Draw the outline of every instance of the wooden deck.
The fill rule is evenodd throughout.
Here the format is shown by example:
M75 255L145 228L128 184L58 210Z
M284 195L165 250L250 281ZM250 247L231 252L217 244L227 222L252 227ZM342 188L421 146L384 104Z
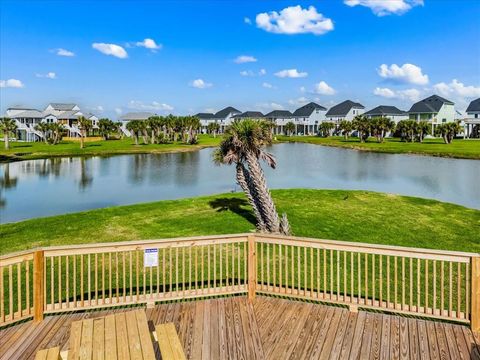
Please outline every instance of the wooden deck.
M234 297L162 304L146 311L151 332L156 324L171 322L175 324L187 358L192 359L378 359L480 359L480 340L465 326L366 312L352 313L342 308L269 297L257 296L253 303L249 303L246 297ZM46 317L42 323L27 322L0 331L0 359L32 359L37 350L59 345L63 351L68 349L70 328L72 321L103 316L109 313L130 310L123 309L112 311L97 311L82 313L72 313ZM160 354L156 346L157 359Z

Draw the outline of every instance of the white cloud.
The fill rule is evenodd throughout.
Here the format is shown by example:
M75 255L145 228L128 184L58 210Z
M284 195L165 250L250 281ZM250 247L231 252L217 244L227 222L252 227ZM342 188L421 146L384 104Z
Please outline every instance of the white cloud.
M256 75L252 72L254 71L248 70L244 70L240 72L240 75L246 77L252 77Z
M132 100L127 104L128 108L137 110L154 111L171 111L174 109L172 106L165 103L161 103L156 101L154 101L150 103L145 103L141 101Z
M419 5L423 5L423 0L344 0L345 4L351 7L357 6L358 5L370 8L375 15L380 16L384 16L393 14L400 15L408 11L412 8Z
M446 97L449 96L462 97L473 98L480 97L480 87L476 87L471 85L470 86L466 86L462 83L457 80L458 79L453 79L449 84L442 82L434 85L434 89L441 95Z
M89 110L97 112L104 112L104 107L101 105L97 105L99 106L90 107Z
M193 80L190 84L190 86L200 89L203 89L208 88L213 86L213 84L211 83L209 83L200 78Z
M62 48L59 48L54 50L58 56L70 57L74 57L76 55L73 52Z
M154 40L149 38L145 38L144 40L140 42L136 42L135 45L138 47L143 47L149 49L153 52L155 52L160 49L162 48L162 44L157 44Z
M286 70L282 70L274 74L276 76L282 78L302 78L308 76L308 73L306 72L298 72L298 70L296 69L284 69Z
M257 62L257 60L255 57L248 55L239 55L234 61L235 63L240 64L244 63Z
M56 73L54 72L49 72L45 74L36 74L36 77L42 78L55 79L56 79Z
M106 55L110 55L119 58L123 59L128 57L128 55L125 49L121 46L115 44L101 43L93 43L92 46L95 49Z
M120 108L118 107L114 109L115 113L118 115L122 114L123 112L124 111Z
M262 87L270 89L273 89L274 87L273 85L267 82L263 82L262 85Z
M20 80L16 79L10 79L6 80L0 80L0 88L23 88L24 86L24 85Z
M422 92L417 89L412 88L412 89L399 90L397 91L387 88L380 88L378 87L374 89L373 93L378 96L388 98L394 98L403 100L416 101L420 100L421 93Z
M262 69L264 68L260 69L259 73L259 77L260 76L266 75L267 72L266 69Z
M305 97L300 97L296 99L292 99L287 102L291 105L300 106L298 105L302 106L309 102L309 100Z
M305 86L301 86L299 89L301 93L305 93L307 91Z
M396 97L396 95L394 91L388 88L382 88L376 87L373 92L375 95L387 98L392 98Z
M246 17L244 17L244 21L245 23L250 25L251 23L252 25L252 22L250 18Z
M261 110L262 111L280 110L284 110L286 108L280 104L273 102L269 102L271 103L265 102L267 103L260 103L256 104L256 108Z
M267 13L260 13L256 15L256 26L268 32L280 34L296 34L311 33L317 35L322 35L329 31L333 30L334 26L332 20L317 12L315 7L311 5L308 9L304 9L299 5L285 8L279 12L274 11Z
M422 69L417 66L412 64L406 63L399 67L396 63L389 66L383 63L377 71L380 76L387 79L397 82L402 83L409 83L413 84L424 85L428 83L429 81L428 75L422 73Z
M314 91L315 93L325 95L333 95L337 92L335 90L324 81L320 81L319 83L315 84Z

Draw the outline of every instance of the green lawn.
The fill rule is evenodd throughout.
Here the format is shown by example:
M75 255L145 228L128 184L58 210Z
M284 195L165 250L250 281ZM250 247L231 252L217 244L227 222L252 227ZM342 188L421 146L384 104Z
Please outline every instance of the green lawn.
M133 139L128 138L120 140L85 142L85 149L80 149L80 142L70 141L63 141L59 144L55 145L49 145L42 142L11 142L9 151L3 148L3 141L0 145L0 162L7 161L34 159L53 157L107 155L138 153L150 153L173 152L188 151L197 150L206 147L219 145L220 137L214 138L208 135L199 135L199 144L193 145L186 145L181 143L159 144L150 144L144 145L140 139L140 145L135 145Z
M272 192L279 210L288 214L294 235L329 239L452 250L480 252L480 211L431 200L362 191L324 190L276 190ZM249 206L241 194L221 194L212 196L116 207L0 225L0 253L6 253L42 246L161 238L248 232L254 229L253 221Z
M277 141L286 142L299 142L330 146L349 148L359 150L387 153L410 153L434 156L473 159L480 159L480 140L476 139L456 139L450 144L446 144L440 139L427 139L422 143L408 143L402 142L397 138L387 138L384 143L379 143L371 137L367 143L360 143L359 138L350 138L346 140L342 137L332 137L324 138L316 136L277 136Z

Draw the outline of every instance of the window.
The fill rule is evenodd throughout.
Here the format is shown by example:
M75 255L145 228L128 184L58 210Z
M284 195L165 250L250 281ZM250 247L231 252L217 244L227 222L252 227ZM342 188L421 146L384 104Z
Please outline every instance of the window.
M478 114L475 114L475 118L477 119L478 118Z
M443 118L442 121L444 123L447 121L446 118Z

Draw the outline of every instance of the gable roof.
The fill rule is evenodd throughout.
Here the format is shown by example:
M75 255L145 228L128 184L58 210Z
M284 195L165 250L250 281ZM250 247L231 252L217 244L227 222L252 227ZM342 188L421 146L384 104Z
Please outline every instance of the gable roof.
M380 105L364 113L364 115L376 116L393 115L405 115L406 113L407 112L401 110L394 106L392 106Z
M258 118L262 118L264 117L263 113L262 113L258 111L246 111L246 112L239 114L234 117L239 118L251 118L255 119Z
M214 114L215 118L226 118L230 113L238 114L242 112L238 110L237 109L230 106L221 110Z
M152 116L155 116L156 114L149 112L129 112L120 117L120 120L128 121L135 120L145 120Z
M27 110L10 116L10 118L44 118L44 113L38 110L32 109L31 110Z
M348 114L348 113L352 108L363 109L365 108L362 104L348 100L345 101L340 103L334 106L327 111L326 116L344 116Z
M294 111L293 116L298 117L308 117L316 110L320 110L324 111L328 110L324 107L313 102L311 102L299 108Z
M444 104L454 105L454 103L448 100L437 95L433 95L413 104L408 113L433 113L431 112L438 113L441 108Z
M212 113L198 113L194 115L194 116L200 119L207 120L214 119L215 117L216 116Z
M80 111L76 110L72 110L68 111L65 111L58 114L57 117L59 119L71 119L75 120L79 118L78 117L83 115Z
M264 116L267 118L289 118L293 117L293 115L290 111L286 110L274 110Z
M52 106L53 109L61 111L69 111L73 110L74 107L77 106L76 104L72 103L50 103L49 106Z
M472 112L479 112L480 110L480 98L477 99L472 101L471 101L469 105L466 110L467 113Z

